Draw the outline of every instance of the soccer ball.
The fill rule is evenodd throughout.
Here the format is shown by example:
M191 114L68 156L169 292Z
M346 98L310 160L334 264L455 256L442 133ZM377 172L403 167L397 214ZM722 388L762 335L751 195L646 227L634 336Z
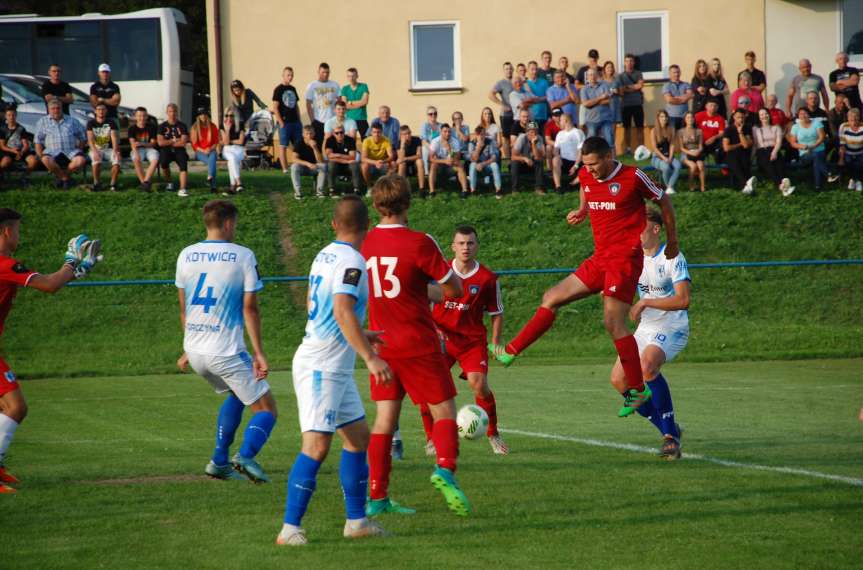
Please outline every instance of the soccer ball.
M478 439L485 436L489 423L489 419L485 411L477 405L471 404L465 406L460 409L457 415L457 421L459 436L466 439L473 440Z

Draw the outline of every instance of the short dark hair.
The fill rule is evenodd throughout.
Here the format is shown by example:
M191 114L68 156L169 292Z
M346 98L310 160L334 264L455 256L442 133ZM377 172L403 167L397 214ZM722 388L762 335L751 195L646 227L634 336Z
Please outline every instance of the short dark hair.
M286 71L291 71L293 73L294 71L292 67L290 66L286 66L283 68L283 72Z
M607 141L602 137L596 136L592 136L587 138L583 144L581 151L582 155L596 154L600 156L606 156L611 153L611 148Z
M745 53L745 57L756 57L756 55L754 51L750 50Z
M347 108L346 107L346 102L340 99L335 104L336 107L340 107L339 106Z
M225 200L218 199L208 201L203 208L203 220L207 228L221 228L227 220L232 220L237 218L238 214L238 209L232 202Z
M528 65L537 65L538 67L538 63L534 60L530 60L528 63Z
M330 68L329 64L325 62L321 62L318 69L324 69L329 70Z
M455 234L466 235L473 235L478 239L478 234L476 230L473 226L466 224L459 224L455 229Z
M503 66L509 65L512 66L512 63L509 61L505 61L503 64Z
M347 72L356 73L358 74L358 72L357 68L353 67L351 67L347 69Z
M677 69L680 70L680 66L677 64L673 64L669 66L669 70L673 69Z
M10 208L0 208L0 227L4 227L11 222L17 221L22 219L22 215L18 212Z
M444 128L450 129L451 130L452 126L447 123L442 123L439 128L442 130Z
M145 107L141 106L137 107L136 106L135 111L136 113L140 111L146 113L148 113L147 109Z
M635 60L636 58L636 56L635 55L631 53L627 53L624 57L624 61L626 59L631 59Z
M334 209L333 218L340 226L349 231L359 232L367 229L369 220L368 208L362 199L356 195L345 195L340 198L336 204Z
M402 132L406 132L410 131L410 127L409 126L405 124L406 125L401 125L399 129L401 133ZM380 124L379 122L378 124Z
M647 207L646 216L648 221L652 222L660 226L664 226L664 223L661 212L656 209L651 207Z
M739 107L732 112L732 116L739 114L743 115L744 117L748 116L748 110L747 110L743 108Z
M545 50L541 52L541 56L543 56L547 54L550 56L552 55L551 51L547 50Z
M17 103L13 102L8 104L7 105L4 112L10 112L8 111L17 112Z
M96 109L100 107L105 107L107 110L107 104L103 101L99 101L95 106Z
M370 127L372 129L382 130L383 128L380 122L378 121L373 121Z
M597 59L599 59L599 54L598 50L594 49L590 49L588 53L588 58Z

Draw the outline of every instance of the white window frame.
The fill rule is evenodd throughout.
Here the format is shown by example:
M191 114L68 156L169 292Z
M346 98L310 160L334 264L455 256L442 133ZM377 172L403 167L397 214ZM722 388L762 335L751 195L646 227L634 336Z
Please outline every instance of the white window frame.
M670 63L669 38L668 11L626 11L628 12L617 12L617 35L618 65L617 69L621 72L624 68L624 60L625 56L623 30L625 21L631 19L654 18L660 18L661 44L661 71L655 72L648 72L642 71L644 80L660 80L667 79Z
M410 21L410 56L411 90L462 89L460 42L460 25L458 20L434 20L432 21ZM418 81L417 76L415 42L415 28L427 26L453 26L453 64L454 78L450 81Z

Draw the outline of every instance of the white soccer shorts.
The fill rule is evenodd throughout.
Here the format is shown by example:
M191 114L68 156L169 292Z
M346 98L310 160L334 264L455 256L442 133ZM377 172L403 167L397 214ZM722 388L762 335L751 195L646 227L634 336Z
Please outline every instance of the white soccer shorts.
M264 380L259 380L255 378L253 370L252 359L246 351L232 356L215 356L192 353L187 353L190 365L194 371L208 381L216 393L222 394L231 391L247 406L257 401L270 390L269 384Z
M91 149L90 154L91 159L94 164L98 164L104 162L109 162L113 165L119 165L120 163L118 155L116 155L111 148L105 148L101 149Z
M316 370L312 364L295 357L293 363L293 382L297 400L301 432L311 431L333 433L338 429L365 417L365 410L352 374L337 374Z
M649 327L639 326L634 334L639 350L640 355L648 345L654 345L661 349L664 353L666 357L666 362L670 362L684 349L687 344L689 335L689 327L681 329L665 329L654 327Z
M159 160L159 154L157 150L153 148L146 147L135 150L132 150L130 154L133 161L145 160L151 163L158 162Z

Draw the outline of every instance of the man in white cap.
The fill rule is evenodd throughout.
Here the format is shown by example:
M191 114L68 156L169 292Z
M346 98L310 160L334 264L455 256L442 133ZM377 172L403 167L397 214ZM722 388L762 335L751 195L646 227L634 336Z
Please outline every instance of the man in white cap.
M117 110L121 100L121 95L119 86L111 80L111 69L110 65L106 63L101 63L98 68L98 72L99 80L91 85L90 90L90 100L91 104L94 109L101 103L105 103L107 110L107 118L116 121L118 115Z

